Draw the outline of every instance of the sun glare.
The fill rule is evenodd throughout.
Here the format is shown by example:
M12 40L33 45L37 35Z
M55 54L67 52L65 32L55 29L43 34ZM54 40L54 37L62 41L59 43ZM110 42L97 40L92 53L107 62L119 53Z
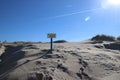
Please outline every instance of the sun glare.
M108 3L112 5L116 5L114 6L120 5L120 0L108 0Z
M102 0L101 4L102 8L106 9L111 7L115 8L119 8L120 6L120 0Z

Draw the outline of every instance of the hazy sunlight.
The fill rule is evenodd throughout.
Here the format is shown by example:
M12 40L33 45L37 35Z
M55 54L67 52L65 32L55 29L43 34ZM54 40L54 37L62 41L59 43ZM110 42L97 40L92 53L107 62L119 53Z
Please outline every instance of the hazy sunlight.
M108 3L111 5L115 5L116 6L120 5L120 0L108 0Z

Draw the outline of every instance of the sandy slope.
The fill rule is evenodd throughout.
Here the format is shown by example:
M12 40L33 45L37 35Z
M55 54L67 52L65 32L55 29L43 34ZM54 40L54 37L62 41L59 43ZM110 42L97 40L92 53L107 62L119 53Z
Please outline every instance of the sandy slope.
M0 46L0 56L4 53L5 47L4 46ZM0 63L2 61L0 58Z
M2 57L1 55L2 61L0 64L0 80L42 80L41 78L42 75L44 78L43 80L116 80L120 80L120 51L118 50L106 49L103 45L103 43L99 43L93 44L92 42L88 41L87 42L59 43L55 43L53 53L50 53L49 50L49 43L41 43L27 44L20 46L7 46L6 49L5 53L3 53ZM108 42L105 44L109 44Z

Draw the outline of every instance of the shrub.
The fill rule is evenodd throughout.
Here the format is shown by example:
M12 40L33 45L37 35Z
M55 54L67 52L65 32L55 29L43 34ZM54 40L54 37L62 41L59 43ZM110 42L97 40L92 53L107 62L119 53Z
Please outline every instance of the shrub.
M97 35L90 40L97 41L115 41L115 37L106 35L102 34L104 35Z
M21 45L25 43L21 41L20 41L15 41L14 40L13 45Z
M68 41L65 40L56 40L58 41L54 41L54 43L64 43Z

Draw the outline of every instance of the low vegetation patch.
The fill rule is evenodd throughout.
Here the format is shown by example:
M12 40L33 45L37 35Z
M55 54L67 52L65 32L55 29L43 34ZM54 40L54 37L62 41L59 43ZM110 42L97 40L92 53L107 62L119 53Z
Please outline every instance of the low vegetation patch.
M92 41L115 41L115 37L107 35L101 34L103 35L97 35L91 38Z
M56 40L58 41L54 41L54 43L64 43L68 41L65 40Z

